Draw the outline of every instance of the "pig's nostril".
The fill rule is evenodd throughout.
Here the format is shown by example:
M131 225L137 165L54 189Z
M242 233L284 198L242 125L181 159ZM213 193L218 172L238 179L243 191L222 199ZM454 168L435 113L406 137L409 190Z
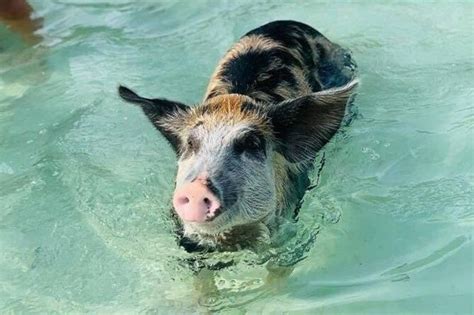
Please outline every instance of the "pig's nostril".
M177 200L180 205L183 205L189 203L189 201L190 201L188 197L179 197L181 198L177 198L179 199Z
M210 207L212 202L211 201L209 198L205 197L203 200L206 205L208 208Z

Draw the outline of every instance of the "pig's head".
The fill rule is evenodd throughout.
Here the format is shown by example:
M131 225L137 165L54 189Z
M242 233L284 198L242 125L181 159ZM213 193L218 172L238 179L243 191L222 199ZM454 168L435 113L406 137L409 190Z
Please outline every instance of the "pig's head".
M119 87L119 94L124 100L140 105L147 117L168 141L178 155L178 166L173 203L174 208L184 227L185 233L195 233L203 235L216 235L239 225L245 225L263 221L273 216L278 204L284 203L285 187L292 183L285 181L285 168L301 166L312 162L316 153L336 132L344 115L346 104L358 82L354 81L343 87L311 94L277 104L261 104L244 95L232 94L217 96L197 106L189 107L183 104L163 99L146 99L123 87Z

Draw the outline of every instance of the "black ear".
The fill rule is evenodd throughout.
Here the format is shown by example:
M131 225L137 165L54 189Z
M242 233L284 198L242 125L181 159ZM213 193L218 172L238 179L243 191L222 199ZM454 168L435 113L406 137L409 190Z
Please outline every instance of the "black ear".
M358 83L357 79L344 86L315 93L300 97L289 101L285 101L270 108L268 115L271 121L277 141L277 145L276 150L282 154L288 161L294 163L312 160L317 152L328 142L338 129L344 116L346 105Z
M170 143L177 153L179 149L179 137L169 129L160 124L160 121L181 110L184 111L189 107L181 103L162 99L150 99L142 97L126 87L119 85L118 92L121 98L128 102L140 105L143 111L148 118Z

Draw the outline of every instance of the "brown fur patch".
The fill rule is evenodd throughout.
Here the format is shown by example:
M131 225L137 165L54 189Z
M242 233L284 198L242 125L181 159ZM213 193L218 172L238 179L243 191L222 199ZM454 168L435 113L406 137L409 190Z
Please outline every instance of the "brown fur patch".
M191 112L190 121L201 121L207 125L215 125L224 122L230 125L234 125L239 123L246 122L264 126L266 125L266 121L262 115L255 111L245 110L243 105L247 102L252 102L251 98L247 96L236 94L227 94L225 95L220 95L213 98L204 104L195 108Z
M195 107L187 111L182 111L178 112L173 116L164 119L159 123L169 130L173 131L184 138L192 128L201 125L210 130L220 124L235 125L242 123L255 126L268 138L273 138L273 132L266 116L258 110L251 110L244 108L245 103L255 103L250 97L238 94L227 94L214 97L203 104Z
M262 112L255 110L250 110L245 108L244 104L255 102L249 97L244 95L234 94L218 95L207 102L191 111L190 121L202 122L205 128L210 130L220 124L233 125L244 124L258 128L268 140L273 139L273 130L266 116Z

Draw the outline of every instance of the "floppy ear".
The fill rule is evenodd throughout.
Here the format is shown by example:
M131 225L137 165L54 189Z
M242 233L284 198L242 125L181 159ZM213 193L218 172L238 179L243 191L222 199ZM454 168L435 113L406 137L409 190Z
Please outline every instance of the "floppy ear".
M128 102L140 105L144 113L153 124L162 134L168 141L176 152L178 152L180 144L179 137L168 128L165 128L159 123L163 120L180 111L184 111L189 107L181 103L171 101L164 99L150 99L142 97L126 87L119 85L118 92L121 98Z
M282 154L288 161L294 163L307 161L313 159L318 151L328 142L338 129L344 116L346 106L355 88L358 84L358 80L354 80L344 86L315 93L300 97L289 101L285 101L270 108L267 116L270 118L277 141L277 145L276 150Z

